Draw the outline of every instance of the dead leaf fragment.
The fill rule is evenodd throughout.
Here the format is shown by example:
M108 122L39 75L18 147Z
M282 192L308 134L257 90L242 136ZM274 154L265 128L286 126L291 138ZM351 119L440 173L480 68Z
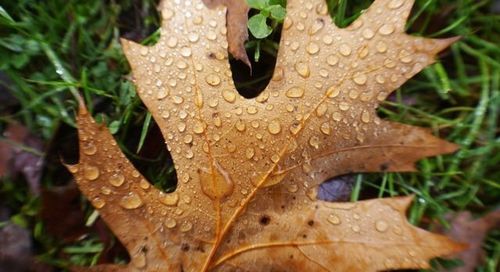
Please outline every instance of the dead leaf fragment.
M496 210L478 219L473 219L470 212L462 212L453 217L451 222L452 226L450 230L446 232L449 237L457 241L468 245L467 249L453 256L462 260L464 264L460 267L453 269L454 272L467 272L474 271L477 267L483 263L484 252L482 246L484 240L488 232L492 229L500 227L500 210Z
M29 185L31 193L37 196L40 192L40 181L42 173L42 169L44 164L43 149L43 142L37 137L31 134L30 133L27 128L19 124L10 124L7 128L3 135L5 138L0 140L0 177L8 174L13 175L20 173L22 173Z
M245 48L245 43L248 38L248 27L247 27L249 7L245 0L202 0L208 7L213 8L222 5L227 6L227 38L229 51L234 58L243 61L247 66L251 68L251 64Z
M436 54L451 44L455 39L435 40L409 36L403 31L413 0L376 0L367 11L347 29L338 29L331 21L324 1L289 0L275 73L268 87L256 99L245 99L236 91L228 62L226 24L223 8L209 9L199 0L181 2L166 0L162 2L162 37L155 46L147 47L124 40L123 47L131 65L140 96L158 123L174 161L179 184L174 192L165 193L150 185L125 157L106 128L95 123L82 104L78 118L80 145L80 163L69 167L80 188L127 249L131 257L131 264L97 266L90 271L372 271L392 269L427 268L429 258L451 254L460 250L462 246L442 236L413 227L406 221L405 212L412 198L378 199L354 203L330 203L316 199L318 185L330 177L356 172L413 171L415 161L425 157L453 152L457 146L433 136L425 129L384 121L377 116L376 108L391 92L432 62Z

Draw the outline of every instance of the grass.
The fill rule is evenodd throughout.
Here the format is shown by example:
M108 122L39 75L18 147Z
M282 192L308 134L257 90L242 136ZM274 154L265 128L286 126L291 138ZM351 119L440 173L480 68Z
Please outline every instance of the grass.
M0 132L10 123L19 121L55 148L47 156L57 157L45 168L42 183L47 188L66 183L59 175L62 168L57 158L60 154L70 153L65 159L71 161L71 152L53 144L67 138L76 147L74 126L75 94L79 91L96 117L108 125L126 153L150 180L166 190L175 180L174 171L165 150L151 154L147 142L161 142L154 122L135 93L135 88L127 78L129 68L119 45L119 38L124 36L148 44L157 40L158 15L153 1L122 0L119 5L113 1L90 0L86 1L68 0L38 1L18 0L0 4L0 69L12 82L6 86L20 104L8 108L0 105ZM433 225L439 223L445 226L450 225L445 215L452 211L471 211L478 217L499 207L500 191L500 139L499 135L500 75L500 14L492 14L489 9L493 1L459 0L417 0L407 28L411 34L438 37L462 36L462 40L441 56L439 61L425 70L397 91L394 99L386 103L378 112L387 119L431 128L435 134L461 145L461 150L454 155L426 159L419 162L419 172L412 174L361 174L357 176L352 200L368 197L379 197L414 194L417 198L409 213L410 221L415 224ZM103 245L94 233L76 242L64 243L47 234L46 227L39 218L40 201L28 193L27 187L9 178L0 183L0 199L12 210L11 221L30 229L34 238L39 260L63 269L71 265L88 265L98 262ZM352 22L371 1L328 0L336 25L345 26ZM484 265L478 267L476 271L498 271L500 255L500 231L495 230L490 233L483 246L487 253ZM278 27L270 37L263 41L252 40L247 46L250 54L258 53L262 62L275 56L279 34ZM253 87L265 84L269 74L239 83L241 87ZM95 220L96 215L86 202L81 203L90 226Z

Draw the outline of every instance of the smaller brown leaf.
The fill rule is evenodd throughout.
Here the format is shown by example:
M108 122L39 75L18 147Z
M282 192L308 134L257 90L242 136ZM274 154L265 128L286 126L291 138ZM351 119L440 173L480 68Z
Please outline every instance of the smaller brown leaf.
M42 201L41 217L47 229L47 232L61 240L69 241L73 241L77 239L88 231L88 229L84 227L85 223L85 216L80 207L80 193L74 182L72 182L65 186L61 186L43 190L41 195Z
M251 68L251 64L245 49L244 43L248 38L248 30L247 26L249 6L247 4L245 0L202 0L209 8L214 8L218 6L223 5L227 7L227 34L229 51L234 58L242 61L249 67Z
M474 220L470 212L462 212L457 214L452 220L452 227L446 234L452 239L458 242L461 242L469 245L468 249L453 256L460 259L463 261L464 265L453 270L455 272L467 272L474 271L475 268L482 264L484 253L482 248L482 244L489 230L500 227L500 210L495 210L480 218Z
M43 144L41 140L30 133L27 128L19 124L10 124L4 133L4 137L0 141L0 177L8 174L15 175L19 173L23 174L29 185L31 191L34 195L38 195L40 192L40 182L44 160L42 152Z

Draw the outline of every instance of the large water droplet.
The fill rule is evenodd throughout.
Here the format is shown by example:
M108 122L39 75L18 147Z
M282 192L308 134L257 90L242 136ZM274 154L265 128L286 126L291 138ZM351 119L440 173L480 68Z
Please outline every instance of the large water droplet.
M309 144L316 149L318 149L320 144L320 139L316 136L311 136L309 140Z
M312 26L310 27L309 32L310 35L313 35L320 31L324 26L325 25L324 20L320 19L316 19L318 20L315 20Z
M359 85L365 85L367 81L368 78L366 74L362 73L358 73L360 74L356 74L353 79L356 84Z
M308 64L303 62L297 62L295 65L295 69L299 75L303 77L304 78L308 78L310 75L310 69Z
M202 122L198 120L196 120L193 126L193 132L197 134L202 134L205 130L205 124Z
M404 4L405 0L393 0L389 2L388 7L391 9L395 9L399 8Z
M95 180L99 177L100 173L99 168L96 167L91 165L86 165L84 168L84 178L91 181Z
M200 170L199 169L200 181L203 193L212 199L219 199L228 196L232 194L234 189L234 183L230 174L218 163L216 161L208 171Z
M236 94L233 90L229 89L225 89L223 90L222 91L222 95L224 99L225 100L230 103L234 103L236 99Z
M180 227L180 231L182 232L186 232L190 231L193 227L193 224L190 222L184 222Z
M177 223L175 219L171 218L167 218L164 223L164 224L167 228L172 229L172 228L176 227Z
M330 98L334 98L338 96L340 93L340 89L336 86L332 86L328 88L326 92L326 96Z
M119 205L124 208L127 209L135 209L141 206L143 203L140 197L135 193L132 192L127 195L121 198L119 202Z
M392 34L395 30L395 29L394 25L390 24L385 24L379 29L379 33L383 35L388 35Z
M84 143L83 146L83 153L87 155L95 155L97 152L97 147L92 143Z
M99 209L103 208L106 204L106 202L102 199L98 197L97 197L92 200L92 202L93 206L98 209Z
M334 225L338 225L341 224L341 220L338 216L334 214L330 214L327 219L328 221L329 222Z
M330 135L331 131L331 130L330 126L328 122L324 122L326 123L323 123L320 127L321 132L326 135Z
M182 56L187 57L191 56L192 52L190 48L188 47L184 47L180 49L180 52Z
M350 55L352 51L351 46L350 48L347 44L343 44L341 45L340 46L339 51L341 55L345 56L349 56Z
M114 186L117 187L122 186L125 180L125 177L122 175L118 173L114 173L109 179L109 183Z
M307 45L306 50L309 54L313 55L317 54L320 50L320 48L318 44L314 42L311 42Z
M373 38L375 34L373 30L369 28L365 28L362 32L362 36L366 39L368 39L368 40Z
M386 232L388 230L389 226L387 222L383 220L377 220L375 224L375 227L377 231L382 232Z
M305 92L303 88L299 87L293 87L287 90L289 91L286 92L286 96L290 98L299 98L303 97L304 93Z
M269 132L274 135L279 134L281 131L281 125L279 121L278 120L274 120L270 122L268 128Z
M247 159L251 159L253 158L255 154L255 150L252 148L250 147L246 149L245 155Z
M334 66L338 64L339 60L339 58L335 55L329 55L327 58L327 62L330 66Z
M209 85L213 86L217 86L221 83L221 79L218 75L214 74L210 74L206 77L206 81Z
M362 122L367 123L371 122L370 121L370 113L367 111L363 111L362 116L361 114L361 118Z

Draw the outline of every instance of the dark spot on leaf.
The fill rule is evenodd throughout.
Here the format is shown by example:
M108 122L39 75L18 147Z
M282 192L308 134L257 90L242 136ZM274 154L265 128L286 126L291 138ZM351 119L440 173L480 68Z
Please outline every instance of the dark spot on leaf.
M259 223L264 226L265 226L269 224L271 220L269 216L268 215L264 215L260 217Z
M315 222L312 220L310 220L306 223L310 226L313 226Z
M387 171L389 167L389 164L388 163L384 163L380 165L380 170L383 171Z
M185 243L184 242L181 246L181 250L185 252L189 251L190 249L190 248L189 244Z

